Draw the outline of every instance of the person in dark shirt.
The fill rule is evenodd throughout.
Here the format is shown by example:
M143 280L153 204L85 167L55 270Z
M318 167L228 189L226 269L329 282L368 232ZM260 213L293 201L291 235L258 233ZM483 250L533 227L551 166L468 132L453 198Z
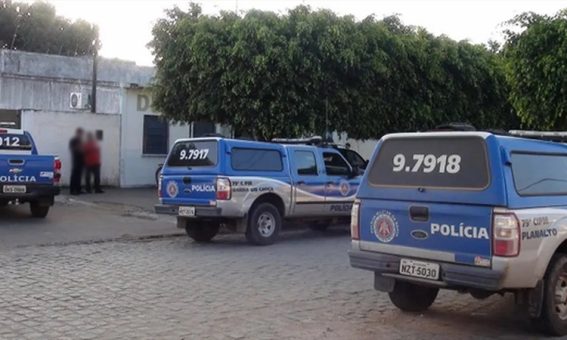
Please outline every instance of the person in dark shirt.
M77 195L81 194L81 183L84 166L83 138L84 132L85 131L81 128L77 128L74 136L69 143L69 147L71 155L72 163L71 175L70 184L70 195Z

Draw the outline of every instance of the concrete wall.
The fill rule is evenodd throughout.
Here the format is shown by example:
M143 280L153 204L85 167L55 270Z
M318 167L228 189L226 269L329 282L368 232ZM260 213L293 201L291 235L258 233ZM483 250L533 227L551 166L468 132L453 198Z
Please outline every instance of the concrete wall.
M369 160L372 156L374 152L376 146L378 142L378 140L363 140L347 139L347 142L350 143L352 149L358 152L361 156L367 160Z
M143 155L143 120L144 115L160 115L151 110L151 98L148 92L142 89L125 89L124 92L123 114L121 115L122 123L122 130L121 143L122 147L120 177L121 186L126 187L147 186L155 184L155 172L159 164L165 161L166 155ZM176 139L189 137L190 133L190 125L182 124L184 125L170 125L169 132L169 147L173 144Z
M71 57L0 49L0 73L18 76L62 79L74 79L90 81L92 76L92 57ZM137 66L134 62L115 59L98 58L98 80L102 82L106 82L118 84L129 84L134 83L140 86L148 85L154 74L154 67L149 67Z
M22 116L22 127L31 133L41 154L57 155L61 158L63 166L62 171L62 185L69 184L71 162L68 147L69 140L78 126L82 127L88 131L102 130L104 134L103 139L100 143L102 154L102 165L101 178L103 185L119 186L120 124L120 115L114 115L82 113L45 112L23 111Z
M91 112L87 105L89 96L91 92L91 87L90 83L79 81L63 81L51 79L25 78L16 78L9 75L0 76L0 109L12 109L39 110L51 112ZM120 87L97 86L97 112L104 113L111 113L116 114L120 113ZM78 92L82 94L82 110L72 109L70 106L70 94L73 92Z
M92 57L69 57L16 51L6 50L0 50L0 109L19 109L67 112L73 112L90 111L87 105L89 95L92 89ZM145 86L149 84L155 70L151 67L141 67L132 62L110 59L99 58L97 70L97 113L120 113L121 95L121 88L135 84L139 86ZM78 92L82 94L82 111L70 107L70 96L71 92Z
M373 154L375 148L377 144L378 140L371 139L367 140L358 140L347 137L349 136L345 133L338 134L337 132L333 132L332 137L334 142L341 145L346 145L346 143L349 143L352 149L358 152L361 156L367 160L369 160Z

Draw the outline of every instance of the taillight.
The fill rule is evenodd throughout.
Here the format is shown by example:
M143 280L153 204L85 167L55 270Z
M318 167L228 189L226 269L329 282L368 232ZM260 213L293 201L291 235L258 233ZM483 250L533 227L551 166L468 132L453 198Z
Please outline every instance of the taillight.
M231 198L231 184L229 179L227 178L217 178L216 181L216 199L219 200L230 200Z
M351 232L351 238L354 240L359 240L360 238L359 218L360 210L360 201L356 200L355 199L351 212L351 222L350 226Z
M158 177L158 197L161 198L162 196L162 189L163 175L160 174Z
M511 213L499 213L497 212L493 214L493 253L495 256L510 257L518 256L520 249L520 224L515 214Z
M54 169L54 173L53 178L54 184L58 184L60 183L61 175L62 162L61 161L58 157L55 157L54 162L54 166L53 164Z

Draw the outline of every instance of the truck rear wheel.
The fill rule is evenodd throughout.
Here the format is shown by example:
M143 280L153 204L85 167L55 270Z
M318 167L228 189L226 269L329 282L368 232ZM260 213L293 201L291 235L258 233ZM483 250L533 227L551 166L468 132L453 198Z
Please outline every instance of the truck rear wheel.
M210 223L207 225L198 225L187 223L185 228L187 235L195 241L195 242L202 243L210 242L217 234L220 228L220 223Z
M533 320L536 327L545 332L555 336L562 336L567 335L567 255L561 254L555 254L552 258L544 278L544 290L542 311L540 316Z
M260 203L254 207L250 213L246 234L247 241L255 245L269 245L274 243L277 239L281 228L282 220L279 210L273 205L269 203Z
M51 206L46 205L42 205L38 202L30 202L30 209L31 213L34 218L45 218L48 214L50 207Z
M396 281L393 291L389 293L390 300L395 306L404 311L411 312L421 312L427 310L433 303L438 295L439 289L437 288L421 286L402 281Z

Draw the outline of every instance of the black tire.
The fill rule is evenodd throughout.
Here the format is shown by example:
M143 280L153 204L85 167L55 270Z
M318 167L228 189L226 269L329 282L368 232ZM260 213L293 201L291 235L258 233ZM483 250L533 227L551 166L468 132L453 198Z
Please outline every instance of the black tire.
M277 240L282 224L282 218L278 209L273 205L269 203L260 203L252 209L249 216L246 234L246 238L249 243L256 245L268 245L272 244Z
M567 298L567 255L561 254L555 254L551 260L544 278L544 287L542 311L540 316L532 320L536 328L550 335L557 336L562 336L567 335L567 301L564 299ZM556 299L562 299L563 303L558 303ZM557 294L562 290L561 298Z
M218 233L220 228L220 224L216 223L210 223L206 225L198 225L187 223L185 229L188 236L198 243L206 243L211 241Z
M402 281L396 281L394 289L389 295L391 302L397 307L403 311L412 312L422 312L428 309L433 303L438 295L439 289L437 288L421 286Z
M33 218L45 218L48 214L50 207L51 206L45 205L41 205L37 202L31 202L30 205L30 210Z

